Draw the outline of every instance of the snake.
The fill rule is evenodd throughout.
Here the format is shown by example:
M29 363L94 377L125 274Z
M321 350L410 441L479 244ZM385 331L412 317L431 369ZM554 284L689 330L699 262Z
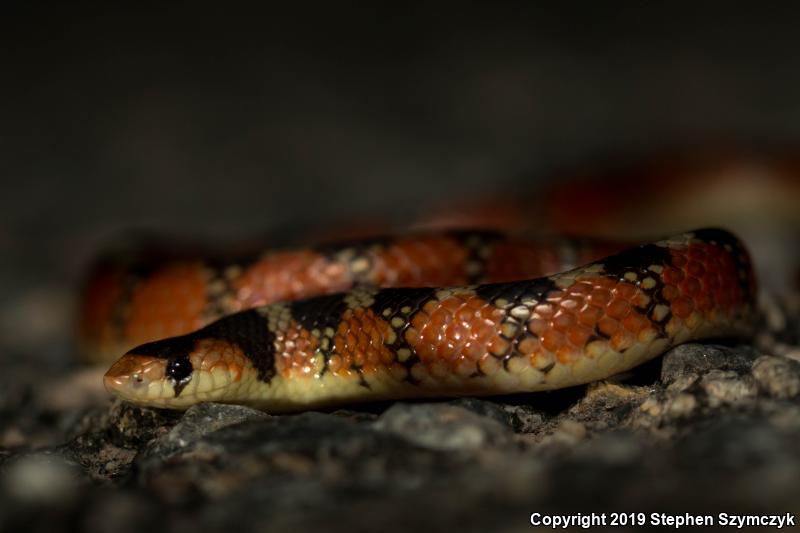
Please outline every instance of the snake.
M239 246L226 243L220 250L201 243L143 241L130 243L100 258L90 274L84 293L79 332L81 352L88 361L111 363L131 348L147 342L192 332L224 316L252 307L351 290L357 286L390 287L411 287L477 284L518 280L549 275L621 250L625 242L592 238L530 238L484 229L448 229L334 241L317 245L285 248L266 246L260 241Z
M289 285L270 296L252 288L265 279L263 267L257 283L240 268L215 268L206 264L181 264L182 270L166 274L205 288L194 307L181 303L181 313L194 317L178 324L185 332L129 348L103 376L106 390L128 402L149 407L184 409L203 401L242 404L277 413L336 407L360 402L438 397L503 395L566 388L604 379L631 369L684 342L717 338L745 338L753 333L756 280L749 253L741 240L725 229L699 229L606 253L610 246L576 246L574 241L550 247L560 253L535 255L535 246L511 245L501 238L471 235L418 237L405 241L372 242L365 245L337 247L334 252L305 250L305 262L290 254L300 268L289 268ZM115 312L119 299L135 302L136 288L91 304L88 323L102 323L95 345L111 340L114 345L138 324L159 322L159 309L153 308L148 318L137 318L134 304L125 313ZM451 266L448 278L462 282L437 285L438 276L423 272L425 263ZM381 280L407 258L412 275ZM287 255L258 258L252 265L287 263ZM309 297L305 288L326 276L340 281L314 286L320 294ZM545 264L549 274L519 279ZM149 272L142 279L150 281L160 273ZM182 299L192 296L184 289Z

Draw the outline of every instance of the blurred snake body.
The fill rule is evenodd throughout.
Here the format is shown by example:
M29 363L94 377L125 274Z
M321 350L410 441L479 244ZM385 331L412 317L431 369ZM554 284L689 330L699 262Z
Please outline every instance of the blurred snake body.
M172 306L179 300L181 321L172 337L131 347L104 376L108 391L139 405L181 409L206 401L246 404L277 413L374 400L463 395L491 395L558 389L602 379L639 365L679 343L700 339L748 335L754 315L755 278L747 251L735 235L719 229L703 229L611 253L606 245L591 246L568 240L541 253L528 246L485 235L444 235L343 247L330 251L260 259L286 263L282 269L263 270L249 279L242 268L217 270L185 263L174 277L203 288L195 303L188 289L166 300ZM127 292L128 310L120 313L108 300L90 303L88 331L94 331L95 346L122 346L141 330L158 324L160 309L150 304L146 318L136 318L137 306L164 287L154 282L148 297L147 284L155 274ZM277 272L294 272L281 287L279 294L269 294L262 282Z

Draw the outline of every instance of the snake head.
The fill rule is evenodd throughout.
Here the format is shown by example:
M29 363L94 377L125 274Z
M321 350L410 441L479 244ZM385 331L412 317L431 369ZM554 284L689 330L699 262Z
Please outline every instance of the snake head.
M131 350L119 359L104 375L104 384L107 390L125 400L144 406L184 409L193 404L204 401L225 401L235 400L235 394L248 362L237 346L224 340L213 338L200 338L191 334L145 344Z

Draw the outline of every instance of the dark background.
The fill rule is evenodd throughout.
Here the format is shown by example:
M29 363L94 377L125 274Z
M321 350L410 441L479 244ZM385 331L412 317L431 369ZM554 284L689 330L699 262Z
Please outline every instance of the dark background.
M454 192L526 191L557 169L595 158L624 157L654 149L724 142L767 144L794 142L800 132L797 9L771 4L646 3L454 4L297 3L247 12L236 6L204 11L196 7L109 8L100 4L66 7L21 3L4 6L0 27L0 177L0 335L18 337L20 308L26 306L33 317L52 312L54 300L69 308L80 273L97 250L123 228L138 227L226 236L298 226L326 225L344 217L380 214L401 220L454 196ZM46 322L30 336L35 342L64 329Z

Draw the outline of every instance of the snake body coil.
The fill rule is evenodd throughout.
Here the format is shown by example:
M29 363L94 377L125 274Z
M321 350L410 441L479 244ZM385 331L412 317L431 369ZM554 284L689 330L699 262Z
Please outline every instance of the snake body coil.
M737 238L725 231L708 228L633 248L572 270L532 280L445 288L357 288L349 292L257 307L227 316L193 333L145 344L131 350L112 366L105 376L106 388L125 399L143 405L183 409L202 400L247 404L277 413L368 400L439 396L503 394L561 388L605 378L643 363L677 344L695 339L747 335L754 315L754 275L747 252Z

